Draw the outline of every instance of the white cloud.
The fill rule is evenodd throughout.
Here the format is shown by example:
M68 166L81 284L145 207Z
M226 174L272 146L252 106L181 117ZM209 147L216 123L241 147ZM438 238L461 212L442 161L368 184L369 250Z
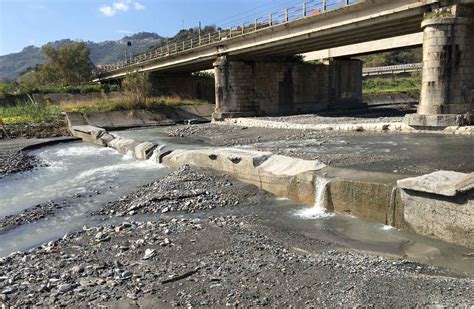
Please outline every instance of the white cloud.
M119 11L125 12L129 10L130 6L132 5L134 9L138 11L146 9L145 8L145 6L138 2L132 2L132 0L121 0L115 2L114 1L112 5L105 5L99 8L99 11L106 16L113 16Z
M111 6L103 6L98 10L106 16L114 16L116 12Z
M114 9L122 11L128 11L129 7L128 1L126 2L121 1L119 2L114 2L113 5Z
M138 2L135 2L134 4L134 8L137 10L144 10L145 8L145 6Z

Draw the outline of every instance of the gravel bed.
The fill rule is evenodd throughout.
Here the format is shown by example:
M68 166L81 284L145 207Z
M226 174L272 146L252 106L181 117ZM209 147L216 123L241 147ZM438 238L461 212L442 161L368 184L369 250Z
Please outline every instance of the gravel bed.
M225 207L232 207L263 203L273 200L273 197L269 193L261 192L254 186L244 184L235 180L228 176L217 174L211 171L193 169L188 166L184 166L161 179L143 187L134 193L124 197L119 201L111 203L106 207L94 213L96 215L132 216L138 214L151 213L186 212L193 213L199 210L207 210Z
M306 306L389 306L406 307L437 305L469 305L474 298L474 280L467 278L446 277L442 270L402 260L391 260L383 257L331 250L315 253L298 250L261 231L251 223L252 218L224 217L210 217L204 220L169 219L152 222L126 222L117 225L89 228L25 253L19 253L0 259L0 298L12 306L96 307L100 305L111 306L184 306L188 307L231 306Z

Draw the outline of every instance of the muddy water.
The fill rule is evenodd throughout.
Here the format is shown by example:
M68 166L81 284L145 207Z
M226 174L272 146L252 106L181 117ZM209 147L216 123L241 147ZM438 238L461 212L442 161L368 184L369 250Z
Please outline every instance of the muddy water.
M30 224L19 227L4 234L0 235L0 257L18 250L27 249L53 239L60 238L65 234L91 224L90 212L102 207L108 202L113 201L147 183L165 175L169 172L164 166L148 161L136 161L118 154L114 150L86 144L74 143L76 144L60 145L43 148L31 153L49 165L23 174L11 176L0 180L0 216L12 215L50 200L70 206L58 211L56 216Z

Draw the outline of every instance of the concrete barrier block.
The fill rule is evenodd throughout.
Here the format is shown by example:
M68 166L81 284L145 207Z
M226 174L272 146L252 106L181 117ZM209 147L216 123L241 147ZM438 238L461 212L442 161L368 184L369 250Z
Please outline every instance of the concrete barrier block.
M409 228L417 233L460 245L474 249L474 227L473 223L474 213L474 195L472 191L458 196L451 197L434 194L432 193L420 192L402 189L401 192L401 199L404 209L404 220Z
M384 224L388 224L388 214L391 202L393 186L381 183L375 183L342 179L334 179L329 184L329 198L328 209L335 212L343 214L350 214L370 222Z
M399 180L397 183L399 187L403 189L434 194L446 196L455 196L459 193L468 191L474 188L474 178L472 173L468 174L451 171L438 171L433 173L417 177Z
M100 139L104 145L109 146L110 142L116 138L112 135L108 133L106 133L104 134L100 137Z
M108 146L116 150L120 153L124 155L128 155L132 157L134 157L135 153L135 147L140 144L139 143L131 139L120 138L116 138L110 142Z
M107 132L103 129L98 127L87 125L82 125L80 126L74 126L70 127L70 131L73 136L76 137L81 138L84 142L88 143L97 144L105 147L105 143L99 138Z
M81 112L69 112L65 114L67 115L66 116L69 128L70 127L75 126L79 126L88 125L87 121Z
M183 150L178 150L174 151L163 159L163 163L173 168L177 168L182 165L187 164L204 168L208 168L227 173L232 176L246 183L253 184L262 189L281 197L290 197L297 201L312 205L314 204L314 172L326 166L318 161L309 161L277 155L273 155L268 152L263 152L231 148L223 148L221 149Z
M152 155L157 146L156 144L149 142L144 142L137 145L134 150L134 157L137 159L141 160L145 160L149 159Z

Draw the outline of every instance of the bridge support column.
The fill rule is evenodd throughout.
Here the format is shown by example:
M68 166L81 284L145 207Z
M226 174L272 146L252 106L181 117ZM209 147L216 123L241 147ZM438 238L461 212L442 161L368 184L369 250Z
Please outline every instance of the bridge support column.
M329 109L334 110L343 109L366 108L366 106L363 102L362 90L363 74L363 61L355 59L336 59L327 61L326 62L329 66L329 83L328 87L329 93L329 103L330 101Z
M266 115L284 115L302 113L312 113L329 109L362 107L362 66L359 61L345 60L332 62L328 65L320 64L311 64L298 61L290 61L286 59L267 61L245 61L233 59L224 56L217 59L215 63L216 110L213 116L217 120L225 118Z
M422 24L424 30L422 84L420 103L417 114L407 116L404 122L415 127L434 127L443 128L449 126L465 125L472 122L470 115L474 108L474 6L460 5L448 6L426 14L425 19Z

